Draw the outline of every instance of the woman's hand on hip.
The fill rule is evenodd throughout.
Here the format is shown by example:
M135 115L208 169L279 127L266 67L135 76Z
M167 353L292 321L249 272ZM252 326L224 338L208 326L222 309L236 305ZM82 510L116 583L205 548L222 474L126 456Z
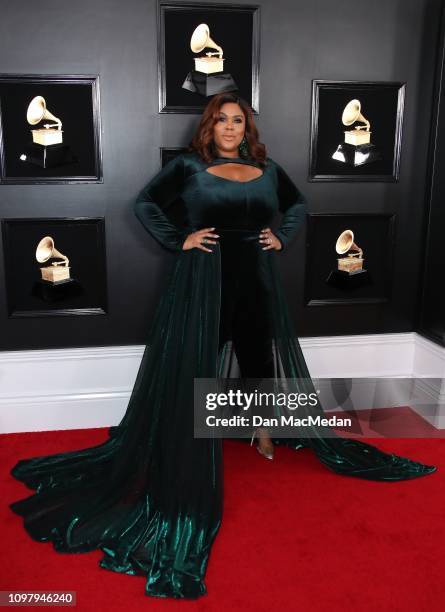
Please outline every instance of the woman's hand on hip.
M272 249L277 250L282 250L282 245L280 241L273 233L270 228L263 228L259 236L260 238L259 242L266 245L262 250L268 250Z
M190 234L187 237L183 244L182 249L187 250L195 248L198 248L204 251L213 252L213 250L208 248L203 245L208 244L217 244L217 241L210 239L213 238L218 238L220 236L211 232L216 228L211 227L209 228L204 228Z

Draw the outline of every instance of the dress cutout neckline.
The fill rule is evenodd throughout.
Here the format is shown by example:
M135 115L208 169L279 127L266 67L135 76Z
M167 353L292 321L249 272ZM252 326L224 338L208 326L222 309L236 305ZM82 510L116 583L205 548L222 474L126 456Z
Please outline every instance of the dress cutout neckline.
M260 175L251 179L245 181L227 178L210 172L209 173L208 168L217 165L223 165L229 163L250 165L255 167L259 167L258 163L252 160L247 159L238 157L217 157L209 164L205 170L206 173L219 179L234 183L250 183L258 180L264 177L264 170L262 170Z

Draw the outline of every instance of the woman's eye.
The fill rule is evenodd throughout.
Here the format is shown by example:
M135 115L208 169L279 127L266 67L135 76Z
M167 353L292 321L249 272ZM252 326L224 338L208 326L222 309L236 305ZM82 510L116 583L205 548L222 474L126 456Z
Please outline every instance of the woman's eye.
M219 116L218 121L224 121L225 120L224 117L220 117Z

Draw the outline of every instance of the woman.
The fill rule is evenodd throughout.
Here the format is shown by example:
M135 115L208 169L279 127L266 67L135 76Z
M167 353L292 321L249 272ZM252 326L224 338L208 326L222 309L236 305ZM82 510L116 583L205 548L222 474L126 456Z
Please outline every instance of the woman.
M305 200L281 167L265 155L249 106L230 92L213 97L206 108L189 153L178 156L151 180L138 196L135 211L142 224L161 245L178 254L154 319L125 416L104 444L80 450L18 461L11 474L38 492L9 506L24 519L24 526L36 541L51 541L58 552L82 552L99 548L105 553L99 566L116 572L146 576L146 595L195 599L207 592L203 581L211 547L222 518L222 447L220 439L194 438L193 419L194 378L224 378L235 371L245 378L311 379L290 319L276 265L277 253L286 248L305 218ZM376 480L402 480L432 473L436 468L387 453L362 442L337 436L331 429L313 429L296 437L271 439L265 429L257 432L258 449L265 457L272 457L274 447L280 443L295 449L309 446L326 466L341 474ZM185 228L176 227L165 214L175 200L186 217ZM277 211L284 213L279 229L273 232L270 226ZM304 409L308 415L324 414L320 406Z

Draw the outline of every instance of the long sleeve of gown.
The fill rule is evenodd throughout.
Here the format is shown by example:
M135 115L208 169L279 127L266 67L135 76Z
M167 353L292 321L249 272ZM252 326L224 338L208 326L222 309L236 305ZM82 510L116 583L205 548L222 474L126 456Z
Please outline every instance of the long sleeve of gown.
M275 234L282 244L282 251L291 242L304 222L307 209L307 203L305 198L284 170L279 164L275 163L276 169L277 191L279 199L279 210L284 214L279 227Z
M168 208L180 195L184 181L184 164L183 159L181 154L167 163L163 169L151 179L147 185L141 190L134 204L134 211L137 217L145 228L164 248L175 251L180 251L187 236L190 232L179 228L169 220L165 213Z

